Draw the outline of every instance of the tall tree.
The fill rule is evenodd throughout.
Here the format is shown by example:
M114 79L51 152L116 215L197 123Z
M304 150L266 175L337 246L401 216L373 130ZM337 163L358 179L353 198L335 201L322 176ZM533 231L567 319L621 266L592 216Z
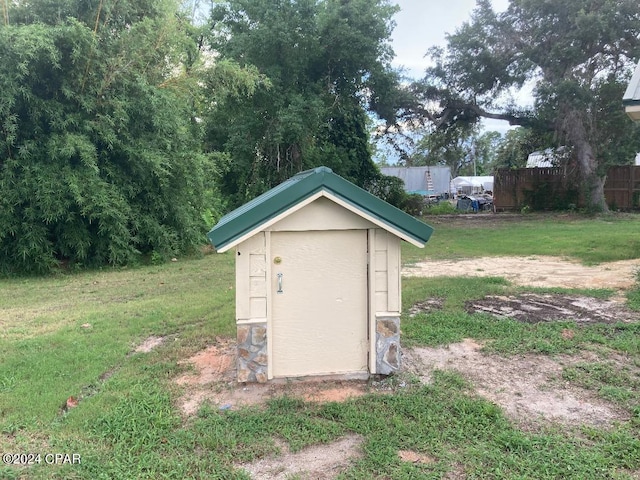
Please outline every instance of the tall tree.
M624 152L640 148L640 140L629 133L636 127L625 121L620 104L626 82L640 46L640 4L635 0L575 0L560 2L553 0L511 0L507 11L496 14L488 0L479 0L471 19L449 37L446 50L432 51L436 64L416 89L424 105L439 105L436 109L423 108L418 114L434 122L439 129L447 129L461 123L476 123L481 117L507 120L513 125L524 125L542 132L553 132L556 144L573 148L573 156L581 173L583 194L589 206L599 209L607 209L604 199L604 164ZM534 82L535 107L529 111L520 111L504 98L512 91L521 87L527 79Z
M498 144L501 138L499 133L493 131L481 132L478 124L460 123L443 130L432 129L417 142L414 153L410 158L410 164L414 166L425 165L442 165L450 167L452 177L463 175L485 175L491 173Z
M528 156L535 151L540 150L545 150L551 141L548 135L537 135L536 131L530 128L518 127L507 131L497 144L491 170L494 171L500 168L525 168L527 164Z
M188 250L200 242L203 234L202 201L207 163L200 153L200 128L194 120L192 96L197 80L189 75L190 61L196 58L197 46L189 34L190 25L179 15L176 3L171 0L122 0L115 2L72 0L25 0L10 3L9 24L0 27L0 145L0 268L2 272L46 271L64 260L85 265L124 264L143 254L154 252L166 255Z
M211 43L220 60L232 60L242 67L253 65L265 77L265 81L250 98L232 97L221 103L207 120L209 146L214 149L223 149L231 155L231 160L224 166L221 187L235 205L275 185L300 170L323 164L362 186L378 175L371 158L365 112L369 109L383 115L394 115L393 94L397 92L397 77L390 67L392 53L389 43L392 26L391 18L396 9L385 0L231 0L215 6L212 13Z

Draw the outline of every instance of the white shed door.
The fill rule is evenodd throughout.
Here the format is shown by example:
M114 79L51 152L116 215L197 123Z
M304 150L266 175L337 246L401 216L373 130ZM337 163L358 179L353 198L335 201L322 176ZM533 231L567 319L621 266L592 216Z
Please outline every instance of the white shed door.
M367 230L343 230L339 231L277 232L271 234L272 288L272 354L273 376L278 377L361 372L368 370L367 354L368 350L367 303L368 294L367 267Z

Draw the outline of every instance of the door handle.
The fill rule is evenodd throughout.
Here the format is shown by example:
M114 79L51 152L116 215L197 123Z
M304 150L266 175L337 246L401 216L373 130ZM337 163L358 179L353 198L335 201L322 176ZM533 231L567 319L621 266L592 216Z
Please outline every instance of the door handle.
M278 281L278 287L277 294L283 294L283 275L282 273L278 273L277 275Z

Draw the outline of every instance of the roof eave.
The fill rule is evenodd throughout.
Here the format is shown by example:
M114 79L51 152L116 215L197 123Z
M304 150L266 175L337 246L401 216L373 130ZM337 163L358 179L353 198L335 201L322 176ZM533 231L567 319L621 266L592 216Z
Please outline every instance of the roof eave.
M206 236L220 254L227 251L246 239L317 198L324 191L344 203L343 207L347 208L414 245L422 248L433 232L432 228L344 179L324 167L301 173L284 183L282 190L273 194L269 192L224 217ZM241 208L244 214L238 214ZM247 209L246 205L254 205Z

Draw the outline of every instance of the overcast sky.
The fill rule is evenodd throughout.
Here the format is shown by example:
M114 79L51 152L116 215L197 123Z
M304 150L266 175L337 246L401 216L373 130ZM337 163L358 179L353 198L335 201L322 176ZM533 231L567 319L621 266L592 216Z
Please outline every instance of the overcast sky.
M445 33L452 33L464 22L469 20L472 11L475 6L475 0L395 0L395 2L402 10L394 16L396 27L392 36L394 50L396 54L394 65L398 67L402 66L407 70L407 74L416 79L421 77L428 63L428 59L424 57L428 49L437 45L443 46L446 44ZM508 0L491 0L496 11L503 11L508 6Z

